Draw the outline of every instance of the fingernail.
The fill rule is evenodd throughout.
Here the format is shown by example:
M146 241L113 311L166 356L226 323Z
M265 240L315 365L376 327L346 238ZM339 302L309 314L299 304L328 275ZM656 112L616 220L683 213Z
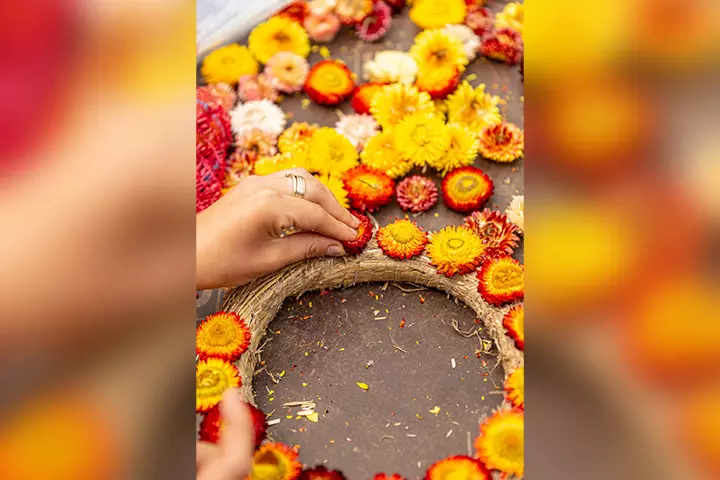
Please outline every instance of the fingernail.
M332 245L330 246L329 246L326 252L327 256L336 257L344 256L345 252L342 246L336 245Z
M353 215L351 215L351 223L353 227L353 228L357 228L360 224L360 220L356 217Z
M345 229L347 230L349 235L352 235L351 241L357 238L358 236L358 231L352 228L348 227Z

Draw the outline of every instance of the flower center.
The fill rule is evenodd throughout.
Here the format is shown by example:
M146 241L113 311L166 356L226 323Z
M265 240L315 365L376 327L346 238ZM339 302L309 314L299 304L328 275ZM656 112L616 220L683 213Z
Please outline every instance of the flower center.
M282 45L283 45L288 42L289 42L290 38L284 33L283 32L279 32L275 34L274 39L276 41Z
M398 224L394 224L389 226L389 230L392 237L395 241L402 244L406 244L412 241L415 237L415 232L413 228L408 225Z
M460 238L451 238L447 241L446 245L452 250L457 250L465 246L465 240L464 240Z
M208 343L213 346L221 346L228 345L232 341L232 337L230 329L228 329L226 325L221 324L217 324L212 326L209 333Z
M287 468L284 461L274 453L269 451L258 456L254 461L253 472L252 477L261 480L271 480L279 478L285 478L287 472Z
M501 289L507 289L516 287L522 283L523 274L521 270L513 265L514 266L508 266L496 268L492 275L492 282L495 287Z
M416 142L421 145L426 145L428 141L429 133L427 125L423 124L418 124L420 125L416 125L411 134L411 138Z
M478 180L473 176L463 176L458 180L457 185L457 189L461 192L465 193L473 191L474 189L478 187Z
M509 137L505 132L504 130L500 130L495 136L495 140L496 144L502 145L508 143Z
M519 463L524 454L523 441L522 437L513 429L509 431L502 431L497 435L494 443L494 447L498 456L513 463Z
M197 378L196 382L198 387L205 388L210 388L214 387L218 385L220 381L219 376L215 372L211 371L205 371L200 374Z

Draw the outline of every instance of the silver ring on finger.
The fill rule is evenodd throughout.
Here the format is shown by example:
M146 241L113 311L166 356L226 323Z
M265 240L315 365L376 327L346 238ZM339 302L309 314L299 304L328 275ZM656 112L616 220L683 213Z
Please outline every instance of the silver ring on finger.
M304 198L306 192L307 184L305 179L301 176L290 173L284 175L292 180L292 196L298 198Z

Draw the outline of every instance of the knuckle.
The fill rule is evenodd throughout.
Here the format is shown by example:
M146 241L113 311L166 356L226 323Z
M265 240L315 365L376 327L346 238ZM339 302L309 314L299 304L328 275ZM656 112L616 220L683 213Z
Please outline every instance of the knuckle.
M314 258L318 256L319 254L319 247L315 241L312 241L307 243L305 247L305 258L308 259Z

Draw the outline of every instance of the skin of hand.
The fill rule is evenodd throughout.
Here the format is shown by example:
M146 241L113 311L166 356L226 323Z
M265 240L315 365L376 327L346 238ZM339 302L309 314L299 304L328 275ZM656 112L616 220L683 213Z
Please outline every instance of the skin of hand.
M238 389L233 388L226 391L220 404L221 413L223 421L221 437L218 444L214 445L206 442L198 442L196 450L196 479L201 480L245 480L251 471L254 448L252 422L249 412Z
M339 204L333 195L324 185L303 169L293 169L266 176L252 176L244 179L223 197L196 217L197 262L196 279L197 289L204 289L244 284L251 280L301 260L323 256L342 256L346 254L340 241L350 241L357 237L356 227L360 224L353 215ZM292 179L285 176L289 173L301 176L306 180L306 192L303 198L292 197ZM299 232L290 235L284 234L289 227Z

